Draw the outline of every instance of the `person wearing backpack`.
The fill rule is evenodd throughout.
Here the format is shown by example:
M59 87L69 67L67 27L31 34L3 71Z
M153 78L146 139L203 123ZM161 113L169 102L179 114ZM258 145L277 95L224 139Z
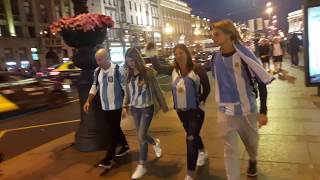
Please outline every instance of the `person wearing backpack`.
M195 175L196 166L204 166L208 157L208 154L204 147L204 145L200 136L200 132L204 121L205 113L202 109L210 92L210 86L207 74L201 65L195 64L193 63L191 54L187 47L183 44L177 44L174 49L174 53L175 57L174 66L170 65L160 65L159 61L155 58L152 58L152 64L156 71L163 74L172 75L172 92L174 103L174 107L181 121L186 132L187 156L187 168L188 172L186 176L185 180L191 180L195 179Z
M136 48L129 48L125 55L125 66L126 68L124 85L125 87L125 96L123 104L123 108L125 111L130 111L133 118L137 133L140 146L139 158L139 162L137 167L131 178L134 179L139 179L148 171L145 165L147 158L148 148L148 144L152 144L156 157L159 158L162 156L162 150L160 146L160 140L149 135L149 128L152 121L155 108L155 105L161 109L165 112L169 110L164 97L154 73L153 69L146 67L145 63L143 58L139 52Z
M241 36L231 20L223 20L214 24L213 29L213 36L214 42L220 46L220 50L215 53L213 64L213 74L215 78L215 95L218 106L218 116L217 120L219 129L219 135L224 141L224 151L225 167L228 180L240 180L240 163L238 157L238 148L237 139L239 134L244 144L249 155L249 166L247 172L247 176L258 176L257 165L258 136L257 119L259 120L259 127L266 125L268 121L267 114L267 90L266 85L275 79L263 68L262 64L252 52L242 44ZM256 83L259 89L260 105L260 112L258 112L256 101L257 94L256 87Z
M124 134L122 130L120 125L122 113L123 93L122 87L123 77L119 70L119 66L112 63L110 58L106 49L102 48L96 51L95 58L97 63L99 67L96 68L94 72L94 80L91 88L86 102L83 107L84 112L88 112L95 95L99 94L102 108L104 112L104 116L106 120L110 127L108 134L110 137L111 142L107 150L107 153L104 159L99 162L98 166L104 168L109 169L112 167L114 158L117 157L121 157L125 155L129 152L129 147ZM116 150L118 144L121 144L121 148L117 153Z

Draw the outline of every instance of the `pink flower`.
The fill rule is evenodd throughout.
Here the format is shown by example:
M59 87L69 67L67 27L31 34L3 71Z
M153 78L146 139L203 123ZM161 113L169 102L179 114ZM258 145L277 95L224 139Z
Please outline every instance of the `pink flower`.
M86 32L89 31L93 31L97 28L110 28L114 26L114 22L110 16L107 16L102 14L94 13L88 13L86 14L81 14L77 16L69 17L64 17L54 22L50 25L50 29L52 33L58 33L64 30L64 29L73 30L78 30Z

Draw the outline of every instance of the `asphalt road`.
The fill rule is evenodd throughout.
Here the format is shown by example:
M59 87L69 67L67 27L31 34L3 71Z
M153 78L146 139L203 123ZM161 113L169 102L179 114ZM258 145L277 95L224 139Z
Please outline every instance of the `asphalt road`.
M20 154L35 148L55 139L65 135L74 131L77 129L79 123L78 121L80 118L79 103L76 91L75 89L71 94L65 105L61 108L53 109L40 108L35 111L33 111L3 120L0 120L0 150L4 155L5 160L12 158ZM171 89L170 85L171 81L171 77L169 76L160 75L157 77L161 88L165 91L170 91Z

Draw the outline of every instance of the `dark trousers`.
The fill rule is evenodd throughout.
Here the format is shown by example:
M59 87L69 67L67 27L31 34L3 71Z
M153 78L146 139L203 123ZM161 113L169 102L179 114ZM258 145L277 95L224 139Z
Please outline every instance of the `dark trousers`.
M299 58L298 53L291 53L291 62L293 65L297 65L298 67L299 63Z
M110 145L108 146L106 158L110 160L114 158L115 156L117 145L121 145L123 146L127 145L127 142L124 134L121 128L121 121L122 109L118 109L116 110L108 111L104 111L106 119L108 122L110 126L109 130L108 135L110 139Z
M198 152L199 150L204 148L204 146L202 140L200 136L200 132L204 121L204 117L205 113L200 109L192 109L194 110L181 111L177 111L177 113L181 121L186 132L187 155L187 166L188 170L193 171L195 170L198 157Z

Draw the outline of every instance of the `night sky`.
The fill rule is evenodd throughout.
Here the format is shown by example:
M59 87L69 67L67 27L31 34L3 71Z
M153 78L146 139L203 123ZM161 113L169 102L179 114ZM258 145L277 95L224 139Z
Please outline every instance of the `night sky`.
M202 17L207 17L214 21L225 19L231 19L235 21L248 22L246 21L253 18L262 17L267 17L267 14L265 12L265 5L269 0L184 0L190 4L193 10L193 14L198 15ZM273 13L278 16L278 27L286 31L288 27L287 18L288 13L296 10L301 9L304 0L271 0L275 9Z

